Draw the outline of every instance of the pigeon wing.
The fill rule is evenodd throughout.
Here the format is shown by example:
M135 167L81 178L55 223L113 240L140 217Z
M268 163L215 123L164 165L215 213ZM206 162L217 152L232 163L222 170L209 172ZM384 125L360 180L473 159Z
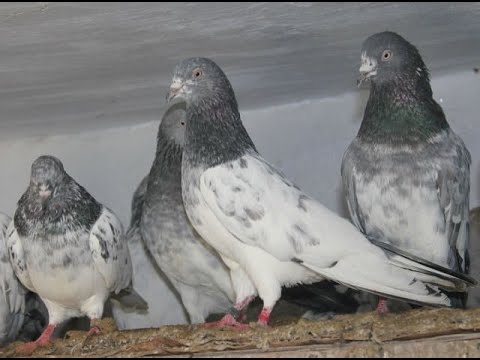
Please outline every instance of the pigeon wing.
M93 226L90 232L89 239L90 250L96 267L103 277L109 290L117 294L130 285L132 277L132 265L122 225L117 216L107 207L104 207L98 219Z
M26 290L18 280L19 278L27 287L31 285L30 279L26 269L23 257L23 251L19 237L14 228L13 222L6 216L0 216L0 294L4 299L9 308L11 313L24 311L25 305L25 298ZM13 234L8 238L5 236L11 233ZM11 248L11 252L6 250Z

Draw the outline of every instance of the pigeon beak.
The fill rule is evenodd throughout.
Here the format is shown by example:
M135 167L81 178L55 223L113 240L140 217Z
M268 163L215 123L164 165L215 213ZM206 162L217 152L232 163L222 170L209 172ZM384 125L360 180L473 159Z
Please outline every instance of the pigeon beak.
M51 195L52 191L48 189L46 185L42 185L40 186L39 195L42 202L46 201Z
M179 80L174 78L170 87L170 90L168 94L167 93L166 101L169 102L176 97L181 94L184 93L184 83Z
M377 64L376 60L371 58L367 56L365 52L363 52L361 57L362 63L359 69L360 74L357 80L357 86L359 87L368 79L373 76L377 74Z

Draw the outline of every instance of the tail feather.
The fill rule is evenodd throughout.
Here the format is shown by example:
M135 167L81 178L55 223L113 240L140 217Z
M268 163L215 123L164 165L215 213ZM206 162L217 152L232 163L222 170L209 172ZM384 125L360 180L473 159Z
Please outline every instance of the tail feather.
M368 256L363 258L361 263L356 259L345 258L339 261L334 265L328 268L322 268L303 261L303 265L327 278L352 288L372 293L377 295L420 305L441 306L452 306L451 302L448 296L436 285L425 283L417 278L418 272L407 270L400 270L393 265L374 255Z
M434 275L453 282L460 288L468 286L473 286L477 285L477 281L471 277L464 273L461 273L426 260L398 248L392 245L371 239L369 239L371 243L385 250L388 256L392 258L398 263L405 263L409 268L412 267L419 271Z
M144 312L148 310L148 303L132 288L128 288L130 289L125 289L121 290L118 294L111 294L110 298L118 302L126 312Z
M353 295L345 288L345 292L341 292L337 289L338 285L333 282L327 281L322 281L322 282L306 285L300 285L289 288L284 288L282 292L282 299L288 302L319 312L325 313L333 311L337 313L354 313L360 305Z

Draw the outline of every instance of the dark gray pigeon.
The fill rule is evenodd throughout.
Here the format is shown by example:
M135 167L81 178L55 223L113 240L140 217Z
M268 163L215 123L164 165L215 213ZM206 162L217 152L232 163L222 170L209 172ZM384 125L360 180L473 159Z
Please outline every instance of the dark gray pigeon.
M382 32L371 36L363 43L361 57L361 81L368 80L371 84L370 94L359 133L344 154L341 170L349 210L354 224L374 243L388 250L392 258L408 267L411 260L421 263L451 277L457 277L464 285L476 282L467 276L469 268L468 248L469 224L470 155L462 140L449 127L442 109L433 98L428 71L417 49L398 34L391 32ZM381 300L378 310L382 312L387 310ZM454 290L464 291L466 286L458 286ZM451 298L465 298L464 293Z
M182 164L182 197L189 220L198 232L220 255L230 270L236 295L235 310L241 310L258 294L263 301L263 309L258 318L260 324L267 324L274 305L280 297L282 285L290 286L301 283L313 283L327 278L345 285L383 295L434 305L450 306L450 301L438 288L436 284L456 288L456 278L437 277L436 272L420 264L414 269L404 269L391 262L383 250L373 245L348 221L340 217L306 194L260 156L241 121L234 92L224 72L211 60L204 58L191 58L182 61L176 66L168 97L169 101L177 97L186 101L186 128ZM232 314L227 314L218 325L241 326Z
M183 309L179 309L177 295L166 277L162 272L146 247L142 238L140 227L143 205L148 182L148 174L142 180L133 194L131 205L131 219L129 228L126 235L133 266L133 276L132 280L135 290L139 292L144 300L149 304L148 310L140 312L131 310L118 305L114 303L112 307L113 317L119 330L159 327L163 325L185 323L188 321ZM159 299L161 299L161 306L159 306Z
M155 158L148 176L148 183L145 195L141 223L141 232L145 243L156 263L173 285L178 293L187 312L191 323L203 323L210 314L225 313L233 304L235 296L228 269L223 263L218 254L199 236L191 225L186 215L182 200L181 179L181 169L182 155L185 127L185 103L177 103L168 108L160 123L157 138L157 146Z
M18 202L18 206L13 220L7 230L8 238L7 242L10 261L17 277L26 288L38 294L47 307L49 315L49 323L43 334L34 342L25 344L18 350L27 354L32 352L38 347L47 345L57 325L73 317L89 316L93 325L88 335L98 333L100 329L94 324L102 317L105 300L112 294L120 295L125 292L124 300L132 306L135 298L139 307L144 306L141 299L130 291L132 272L132 266L121 223L112 211L98 202L81 186L65 172L62 162L53 156L41 156L32 163L30 184Z

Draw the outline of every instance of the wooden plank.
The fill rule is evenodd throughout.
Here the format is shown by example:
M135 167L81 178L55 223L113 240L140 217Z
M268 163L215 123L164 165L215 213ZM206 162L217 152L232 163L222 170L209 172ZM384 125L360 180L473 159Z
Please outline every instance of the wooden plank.
M465 356L470 357L480 356L480 309L469 310L447 309L420 309L398 314L393 314L381 317L374 313L338 316L331 320L319 321L300 320L274 326L269 329L256 326L241 332L228 329L206 329L199 326L165 326L158 329L149 329L130 331L118 331L113 327L109 328L108 320L102 327L103 335L86 339L85 332L70 332L66 339L56 341L52 346L38 351L33 355L45 357L194 357L198 358L211 357L219 358L226 357L261 357L265 358L280 357L451 357ZM17 355L14 344L0 351L0 356L13 357Z

